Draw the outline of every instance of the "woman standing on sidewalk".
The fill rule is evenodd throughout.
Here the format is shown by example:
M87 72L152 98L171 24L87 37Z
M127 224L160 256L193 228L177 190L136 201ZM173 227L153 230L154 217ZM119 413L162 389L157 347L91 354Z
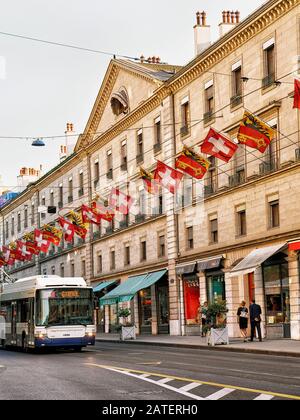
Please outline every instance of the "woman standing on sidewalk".
M246 302L244 301L242 301L237 313L239 326L240 327L241 335L241 336L244 340L244 342L247 342L248 341L247 336L248 332L247 331L248 327L248 323L249 313L248 309L246 306Z

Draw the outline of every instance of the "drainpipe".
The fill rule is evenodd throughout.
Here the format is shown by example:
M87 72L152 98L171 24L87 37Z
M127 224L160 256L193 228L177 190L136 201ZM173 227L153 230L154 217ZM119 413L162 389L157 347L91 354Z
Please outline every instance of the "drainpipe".
M91 166L91 156L89 152L85 149L87 160L87 167L88 187L88 192L89 202L91 203L93 197L92 196L92 187ZM90 257L90 281L94 276L94 246L92 243L92 237L93 239L92 232L92 226L90 223L90 240L89 247L90 247L89 251Z

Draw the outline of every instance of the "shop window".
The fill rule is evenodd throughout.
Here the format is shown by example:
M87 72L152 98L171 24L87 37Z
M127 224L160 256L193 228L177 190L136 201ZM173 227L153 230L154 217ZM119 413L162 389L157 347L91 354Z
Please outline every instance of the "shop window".
M289 287L288 264L284 263L285 264L276 264L268 266L264 266L263 270L264 276L264 280L266 304L266 308L267 324L271 325L278 324L285 324L290 322L290 296Z
M142 327L151 327L152 321L152 305L151 288L147 288L139 292L140 308L140 322Z
M210 303L227 300L226 299L225 284L225 280L224 275L213 275L207 277L207 285L208 295Z

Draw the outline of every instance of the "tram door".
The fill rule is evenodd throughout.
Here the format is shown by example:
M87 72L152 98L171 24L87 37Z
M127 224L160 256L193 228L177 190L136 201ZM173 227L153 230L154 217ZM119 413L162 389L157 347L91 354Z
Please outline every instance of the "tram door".
M17 302L12 302L11 307L12 313L12 317L11 336L11 343L12 345L16 345L17 343Z

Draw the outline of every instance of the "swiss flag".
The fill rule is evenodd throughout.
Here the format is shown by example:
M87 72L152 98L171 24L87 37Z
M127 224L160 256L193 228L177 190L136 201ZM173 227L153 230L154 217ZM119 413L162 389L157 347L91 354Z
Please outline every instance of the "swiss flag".
M174 169L160 161L157 161L157 165L156 170L154 176L155 181L163 187L170 191L174 195L176 191L177 190L184 175L184 174Z
M294 93L294 104L293 108L295 108L300 109L300 80L296 79L294 84L295 88Z
M40 250L38 248L36 242L33 242L29 241L27 242L26 243L26 247L27 251L31 253L33 255L39 255Z
M50 243L48 240L44 239L43 234L43 232L37 229L35 229L34 234L34 238L37 245L37 248L43 253L47 253L49 249Z
M125 215L129 214L130 209L134 202L133 198L130 196L120 191L119 189L113 188L110 195L109 200L109 206L116 209L116 210Z
M216 157L228 163L231 159L237 150L238 149L238 145L234 143L226 137L222 135L213 129L211 128L201 147L201 152Z
M11 255L11 253L10 249L4 246L3 245L2 250L3 256L7 265L12 266L14 263L14 259Z
M26 261L30 261L32 258L32 253L31 253L28 251L25 243L21 241L17 241L18 250L24 258Z
M82 210L82 218L84 223L92 223L97 225L101 224L101 215L99 214L93 209L85 205L82 205L81 212Z
M101 217L101 219L105 220L109 222L110 222L114 219L115 215L113 209L108 206L106 206L103 204L95 201L92 203L92 207Z
M60 217L58 221L63 230L64 234L64 237L65 241L70 242L72 242L74 237L75 232L75 228L73 224L65 219L61 217Z

